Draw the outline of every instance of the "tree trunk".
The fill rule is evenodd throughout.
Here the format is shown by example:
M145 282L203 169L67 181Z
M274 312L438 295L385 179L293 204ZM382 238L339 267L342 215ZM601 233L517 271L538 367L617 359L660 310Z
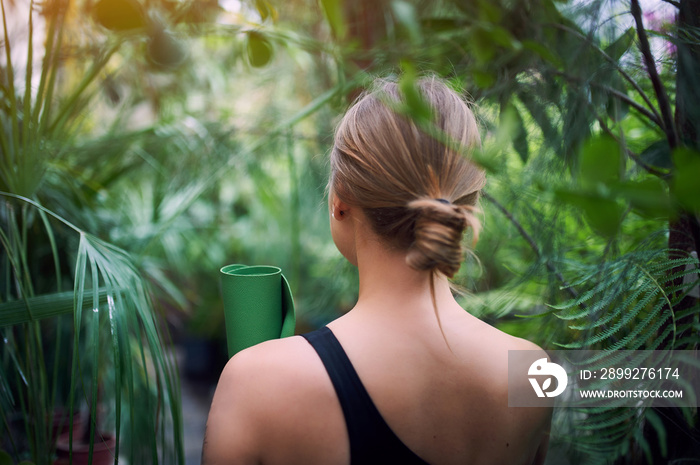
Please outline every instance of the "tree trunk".
M700 152L700 46L684 36L692 31L700 29L700 2L696 0L681 0L677 22L678 37L677 46L677 72L676 81L677 89L676 100L675 123L678 131L681 146L691 147ZM689 253L700 249L700 225L696 212L682 211L679 216L670 222L669 248ZM674 315L698 304L698 298L687 296L675 305L673 309ZM677 326L690 322L686 321L677 321ZM681 285L681 279L674 284ZM678 333L677 338L684 336Z
M680 145L700 150L700 46L684 39L684 34L692 28L700 28L700 0L680 0L677 22L677 59L675 124L678 132ZM669 463L675 459L697 457L700 452L700 432L697 426L688 425L680 408L665 408L656 410L663 422L667 440L667 453L665 457L661 452L656 431L650 425L646 424L644 434L652 448L653 463ZM697 213L683 210L678 216L670 221L668 245L670 249L683 251L687 253L698 250L700 245L700 226ZM687 296L673 306L672 311L675 315L698 304L698 298ZM677 327L691 323L692 316L676 320ZM689 344L682 344L675 349L693 349ZM677 287L683 282L681 277L672 284ZM686 334L678 333L675 340L682 338ZM683 270L674 268L673 273ZM669 258L675 258L673 251Z
M349 60L357 69L347 69L346 73L349 77L357 70L370 71L374 61L373 54L378 43L386 39L386 18L388 1L384 0L346 0L342 2L344 18L347 28L346 42L355 45ZM351 103L363 90L358 88L348 94L348 99Z

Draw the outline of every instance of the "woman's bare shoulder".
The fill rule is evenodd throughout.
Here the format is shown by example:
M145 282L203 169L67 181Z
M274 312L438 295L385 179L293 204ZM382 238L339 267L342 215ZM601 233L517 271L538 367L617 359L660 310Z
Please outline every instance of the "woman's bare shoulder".
M274 378L282 376L292 377L292 381L298 376L302 375L299 369L314 361L314 351L302 337L295 336L287 338L266 341L239 352L230 359L222 372L221 381L226 381L231 377L236 377L244 375L253 382L257 379Z
M324 369L313 348L302 337L291 337L283 339L268 341L241 351L229 360L220 377L210 411L207 427L204 451L204 457L221 457L223 462L258 463L270 450L269 444L273 442L278 450L287 450L285 443L300 440L291 433L302 420L313 420L315 408L333 402L333 391ZM205 463L219 463L213 460Z
M221 391L222 395L245 396L245 402L249 405L259 403L259 414L274 410L278 406L283 406L288 410L290 405L327 388L325 371L313 348L301 337L290 337L282 339L270 340L241 351L229 360L222 373L217 388L217 392Z
M471 351L477 350L480 353L490 358L495 362L500 361L502 366L507 365L507 361L508 351L537 351L546 355L543 349L535 343L529 340L509 334L488 323L474 317L469 317L470 325L466 328L469 336L463 339L471 346L467 348Z
M539 358L547 356L546 352L538 345L530 340L510 335L491 326L482 339L483 343L481 347L483 368L490 376L482 376L483 384L477 387L480 392L484 403L476 408L484 409L484 418L488 418L483 428L492 432L492 438L500 438L493 443L494 457L501 457L495 463L539 463L546 453L552 409L547 407L509 407L509 390L532 389L526 377L511 379L509 359L514 351L530 351L528 358ZM517 461L511 454L516 451L522 454Z
M529 352L526 358L535 360L547 356L546 352L538 345L530 340L514 336L504 332L494 327L489 326L490 329L486 331L482 336L479 350L482 356L483 363L490 367L491 372L490 385L488 388L506 395L509 387L509 378L510 360L519 360L513 352ZM522 380L529 387L527 379Z

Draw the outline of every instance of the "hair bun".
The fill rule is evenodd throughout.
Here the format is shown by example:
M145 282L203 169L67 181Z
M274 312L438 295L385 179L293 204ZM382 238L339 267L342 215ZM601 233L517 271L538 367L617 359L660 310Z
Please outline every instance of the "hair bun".
M464 255L463 238L465 230L470 226L474 231L474 242L478 235L479 223L474 214L475 207L471 205L455 205L443 199L421 199L410 202L408 207L418 212L415 223L415 239L408 251L406 258L407 263L413 268L419 270L437 270L449 277L453 277L460 267Z

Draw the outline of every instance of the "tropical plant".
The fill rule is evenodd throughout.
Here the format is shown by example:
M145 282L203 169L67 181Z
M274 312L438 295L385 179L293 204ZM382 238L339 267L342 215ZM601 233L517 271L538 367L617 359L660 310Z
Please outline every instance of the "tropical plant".
M85 10L87 4L58 0L46 2L2 2L3 50L0 121L0 197L0 264L3 273L0 288L0 407L1 448L17 460L28 459L37 464L53 463L59 435L70 455L76 452L80 440L89 445L89 453L109 436L115 437L111 452L116 461L121 455L134 464L140 461L182 463L182 427L177 370L167 346L168 337L153 304L149 284L130 253L99 237L105 233L98 210L105 192L139 163L125 156L148 131L96 130L93 124L105 124L86 111L102 106L100 87L105 84L108 98L120 100L111 85L113 61L133 50L133 42L148 36L151 66L165 67L178 65L177 47L161 26L141 9L114 16L114 8L136 8L137 3L102 1ZM114 119L118 123L133 107L123 104ZM88 422L78 421L79 414L87 414Z
M304 281L326 293L305 293L324 306L334 287L300 277L304 274L332 274L313 263L324 262L330 248L319 250L313 236L299 234L303 216L320 220L305 222L327 235L320 212L325 164L312 155L321 150L315 136L305 136L299 123L344 92L342 85L302 102L302 110L279 123L274 104L256 120L239 128L222 122L231 117L231 106L222 105L219 95L232 89L224 84L228 71L207 61L208 54L226 56L230 63L258 69L272 60L273 46L302 40L292 31L236 24L207 22L220 11L216 2L152 2L145 6L133 0L106 0L90 3L59 1L22 7L4 1L5 18L26 18L24 31L17 37L5 26L3 87L2 232L2 335L2 446L16 459L29 458L38 464L51 462L58 433L45 418L59 408L88 415L89 421L84 431L91 448L103 441L102 433L116 434L115 458L122 456L131 463L174 463L182 461L182 423L177 375L159 309L168 310L167 323L179 324L173 308L193 312L200 333L215 335L222 317L215 271L228 261L273 261L287 269L302 297ZM190 102L203 94L210 103L203 110L191 111ZM71 439L80 439L79 422L65 421ZM145 122L135 117L147 107L154 115ZM261 83L275 83L273 69ZM323 259L302 261L305 252ZM195 62L200 60L210 67L207 74ZM27 59L14 56L24 45ZM184 38L194 52L184 53ZM36 119L27 125L24 114ZM296 194L287 196L289 185Z

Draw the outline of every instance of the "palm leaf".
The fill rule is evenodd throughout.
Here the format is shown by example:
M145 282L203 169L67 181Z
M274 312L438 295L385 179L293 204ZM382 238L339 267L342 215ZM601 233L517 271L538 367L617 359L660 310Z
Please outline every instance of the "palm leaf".
M5 193L6 197L16 200L60 221L78 234L78 246L75 255L74 289L72 293L59 293L31 296L26 286L20 286L20 292L29 296L0 304L0 317L6 342L2 348L2 380L0 402L5 413L21 409L25 417L38 415L43 419L55 403L57 372L51 384L46 375L39 319L52 317L68 312L73 313L73 341L69 347L63 349L58 341L54 348L71 361L69 396L66 400L71 417L86 399L90 416L90 435L98 441L102 428L109 427L97 414L99 405L110 405L118 443L127 423L130 437L144 436L143 431L159 432L160 442L153 433L150 445L132 441L126 456L137 457L139 447L148 451L148 463L183 463L182 422L179 400L180 396L175 364L164 345L165 339L159 328L146 283L125 251L86 233L35 201ZM26 262L18 254L16 245L17 228L9 228L9 235L2 228L3 248L13 265L14 282L25 276ZM45 463L42 454L50 453L51 435L40 428L37 432L29 435L36 463ZM114 376L113 387L106 386L105 376ZM22 344L30 344L30 350L26 351ZM0 418L6 425L7 419L4 414Z

